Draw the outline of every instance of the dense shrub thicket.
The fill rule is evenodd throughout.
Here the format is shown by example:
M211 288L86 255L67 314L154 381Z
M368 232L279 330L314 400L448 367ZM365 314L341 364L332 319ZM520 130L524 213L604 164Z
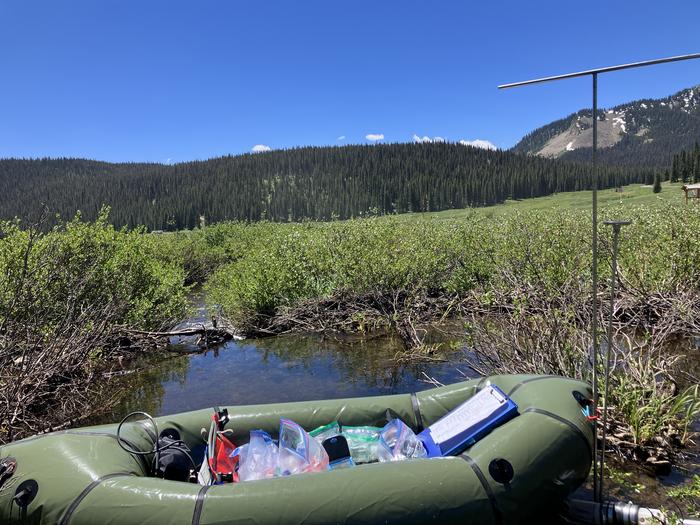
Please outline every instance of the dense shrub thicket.
M590 380L591 257L590 246L590 217L587 211L546 210L489 218L477 213L462 220L436 219L413 222L398 217L365 219L331 223L231 225L220 225L220 232L230 229L222 248L231 259L212 274L206 285L209 297L236 326L252 333L303 330L349 329L362 331L391 328L407 343L403 359L434 359L435 347L422 343L419 326L454 314L465 323L462 335L469 345L468 366L485 375L496 373L554 374ZM700 228L700 206L621 207L617 204L602 210L603 218L630 218L634 224L623 229L619 265L621 283L616 299L614 361L611 380L608 444L623 455L654 465L668 465L674 456L669 443L685 443L691 437L690 424L700 413L700 391L695 378L678 370L679 356L668 352L668 344L700 329L700 245L696 233ZM610 282L611 231L601 224L600 283L604 292ZM607 306L599 311L600 327L607 318ZM684 390L677 389L683 383L692 385Z
M107 213L103 212L95 222L84 222L78 217L45 233L30 229L22 229L17 222L7 222L0 225L0 319L7 323L28 320L41 321L41 330L46 331L67 317L94 305L113 304L116 308L112 320L116 323L123 323L144 328L152 328L180 313L185 300L185 291L182 286L184 273L177 265L164 263L161 256L156 257L155 239L140 230L118 230L107 222ZM75 310L66 310L67 305L73 306ZM37 309L41 309L41 317L37 317Z
M36 431L89 410L96 387L101 383L95 374L114 351L126 344L119 335L123 327L157 329L169 320L183 315L187 303L183 269L156 256L155 239L140 230L131 231L119 230L107 223L107 215L104 211L94 223L83 222L79 217L43 233L35 228L22 228L18 222L0 223L0 442L29 431Z
M582 283L590 282L590 217L587 211L551 211L516 213L501 217L487 218L479 214L461 220L437 219L414 222L397 217L372 218L340 222L287 224L260 223L248 226L237 224L218 225L216 229L222 242L217 248L229 262L214 272L207 284L209 296L236 323L247 323L258 315L272 315L278 307L292 306L308 299L322 299L338 293L366 294L405 291L428 294L462 294L478 287L486 297L491 289L511 287L512 283L498 282L499 270L510 269L523 285L536 281L544 294L558 289L572 278ZM603 210L603 216L631 218L635 223L623 230L619 262L625 285L646 294L696 286L700 272L700 245L695 234L700 227L700 207L668 206L658 208L642 207L620 210L614 206ZM600 266L602 282L609 276L609 231L601 225L602 248ZM193 251L205 255L210 248L204 247ZM204 240L210 235L198 233Z
M104 213L92 224L79 218L45 232L9 221L0 225L0 442L42 430L45 426L91 412L105 382L99 374L111 357L121 355L130 344L123 328L155 329L184 313L189 283L203 283L210 300L236 328L253 333L275 333L274 319L304 311L301 327L345 326L358 330L390 327L421 345L414 326L457 311L463 320L477 369L487 373L546 373L586 378L590 343L586 329L590 320L590 217L587 211L554 209L491 217L476 212L461 219L428 218L415 221L398 216L319 223L226 222L191 231L159 234L114 229ZM633 224L622 231L620 262L621 291L616 315L621 336L641 330L649 337L630 346L613 372L611 401L615 406L614 433L637 448L656 436L689 435L688 424L700 411L700 390L675 393L664 348L672 334L700 331L699 304L700 206L661 204L633 208L614 205L601 209L602 218L632 218ZM601 284L604 289L610 276L610 231L601 225Z

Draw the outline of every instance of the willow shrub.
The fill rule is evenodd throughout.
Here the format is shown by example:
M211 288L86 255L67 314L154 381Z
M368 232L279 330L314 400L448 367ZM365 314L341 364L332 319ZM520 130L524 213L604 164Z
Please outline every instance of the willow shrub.
M431 219L408 221L400 217L371 218L328 223L221 225L219 245L228 250L228 262L212 273L207 285L210 298L235 322L245 322L259 314L271 315L279 306L292 306L303 300L319 299L340 293L393 293L400 290L432 294L461 294L474 290L482 294L514 284L499 282L493 269L505 267L522 283L537 282L544 294L556 294L574 275L581 283L580 290L585 290L590 282L590 215L587 211L555 209L512 214L492 219L476 212L464 219ZM700 231L700 207L666 205L657 207L618 208L612 205L601 210L599 269L603 287L610 276L611 228L602 224L603 219L624 218L634 220L633 225L623 229L620 247L620 269L627 283L643 294L666 292L686 286L696 287L700 271L700 242L696 232Z
M459 292L471 287L488 276L490 263L481 247L489 244L481 236L474 238L475 229L456 222L444 223L435 221L409 222L394 218L374 218L330 223L308 223L289 225L268 225L266 235L258 242L252 244L233 262L223 267L213 274L207 285L210 298L224 309L226 315L239 322L259 314L271 314L278 306L292 306L300 301L325 297L340 293L364 294L403 291L419 291L427 293Z
M157 255L160 260L181 267L185 273L185 281L189 284L203 284L215 270L248 254L249 250L262 243L271 236L275 236L290 225L277 223L275 224L262 221L257 223L232 222L218 223L202 228L157 234L152 234Z
M157 328L167 321L181 316L185 310L187 289L183 286L184 272L180 266L166 261L156 254L154 239L140 230L129 231L116 229L107 222L107 215L105 211L95 222L84 222L78 217L45 233L22 229L18 223L0 223L0 323L27 324L29 329L43 332L49 337L54 327L60 325L65 328L66 322L86 308L102 308L111 305L109 323L148 329Z
M47 232L31 228L23 229L17 222L0 224L0 443L33 433L47 426L90 415L104 396L111 396L99 372L116 349L121 356L127 349L118 345L123 326L144 329L157 329L172 320L180 318L185 311L187 288L183 285L184 271L180 266L163 261L156 253L154 237L139 231L116 230L108 224L105 212L94 223L82 222L79 217Z
M610 216L632 219L633 224L623 228L620 245L620 266L628 283L641 293L646 294L672 291L686 288L697 289L700 276L700 236L700 206L692 205L670 205L652 208L640 206L625 210L609 209L606 213Z

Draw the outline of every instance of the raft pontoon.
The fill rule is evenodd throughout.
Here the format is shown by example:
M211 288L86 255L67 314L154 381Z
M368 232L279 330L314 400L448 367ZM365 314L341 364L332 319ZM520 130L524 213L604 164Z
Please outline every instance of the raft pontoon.
M388 408L416 431L434 422L475 394L488 381L500 387L518 406L518 415L488 434L458 456L361 465L354 468L223 485L205 486L150 477L150 458L127 453L117 441L117 424L74 429L32 437L0 447L0 460L15 470L0 475L0 522L7 524L44 524L79 525L106 523L113 525L150 524L179 525L232 524L413 524L426 523L493 524L528 523L548 509L553 509L586 480L592 461L593 427L582 410L581 400L592 397L589 385L562 377L511 375L473 380L411 394L276 404L227 407L235 444L247 442L249 430L260 428L276 436L280 417L290 418L309 430L334 420L346 425L383 425ZM201 429L210 427L212 408L156 418L159 429L175 428L194 453L203 453ZM146 423L136 422L122 426L121 435L131 448L145 452L153 450L155 437Z

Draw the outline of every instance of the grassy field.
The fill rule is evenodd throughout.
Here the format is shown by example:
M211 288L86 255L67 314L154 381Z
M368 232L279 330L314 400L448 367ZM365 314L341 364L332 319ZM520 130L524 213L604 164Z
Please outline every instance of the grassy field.
M422 213L412 213L404 214L397 216L407 220L423 220L427 218L446 219L457 219L467 217L475 213L488 217L502 216L517 211L523 212L528 211L557 209L570 210L591 209L591 191L579 191L577 192L565 192L543 197L514 201L507 201L503 204L481 208L471 208ZM598 194L599 203L601 207L611 204L621 204L625 206L646 205L680 204L684 202L684 195L681 188L684 183L672 183L664 182L661 193L653 194L651 186L636 184L623 187L621 192L611 189L600 190Z

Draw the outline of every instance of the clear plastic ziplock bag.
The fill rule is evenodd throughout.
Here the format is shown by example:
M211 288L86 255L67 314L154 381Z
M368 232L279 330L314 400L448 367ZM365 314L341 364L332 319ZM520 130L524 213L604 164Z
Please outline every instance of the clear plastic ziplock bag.
M381 430L377 452L379 462L396 461L413 458L424 458L428 456L422 443L408 426L399 419L393 419Z
M364 426L358 426L354 427L346 426L342 426L342 434L346 439L348 443L353 461L358 464L375 462L379 460L377 452L381 429L380 427Z
M307 472L316 472L328 470L329 462L328 456L322 445L313 438L298 424L288 419L280 419L278 474L284 476Z
M241 448L238 473L240 481L246 481L263 479L275 477L277 471L278 457L278 447L274 442L269 434L262 430L254 430L250 432L250 439L249 443Z
M315 439L318 443L322 444L325 439L341 434L340 424L335 420L334 422L319 427L309 432L309 435Z

